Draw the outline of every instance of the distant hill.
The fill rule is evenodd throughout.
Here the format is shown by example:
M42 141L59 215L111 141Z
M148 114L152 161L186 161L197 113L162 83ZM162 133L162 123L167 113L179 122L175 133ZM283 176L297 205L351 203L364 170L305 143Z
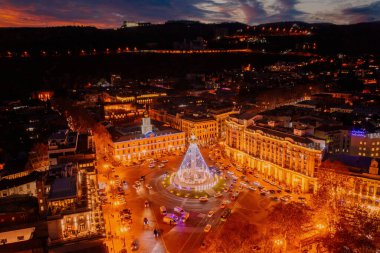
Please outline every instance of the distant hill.
M92 27L76 27L72 26L64 27L32 28L0 28L0 54L4 54L8 50L40 52L42 50L86 50L112 48L136 47L140 49L172 49L198 39L203 39L210 42L207 47L219 48L234 47L234 45L218 44L215 39L223 36L248 33L250 27L241 23L204 24L199 22L189 21L169 21L163 24L112 30L113 29L99 29ZM289 46L289 39L293 43L314 42L318 43L317 53L380 53L380 22L374 22L349 25L337 25L326 23L317 23L311 24L297 21L287 22L270 23L260 25L256 27L290 28L294 26L299 29L307 29L312 31L312 35L307 37L291 38L284 36L271 41L276 49Z

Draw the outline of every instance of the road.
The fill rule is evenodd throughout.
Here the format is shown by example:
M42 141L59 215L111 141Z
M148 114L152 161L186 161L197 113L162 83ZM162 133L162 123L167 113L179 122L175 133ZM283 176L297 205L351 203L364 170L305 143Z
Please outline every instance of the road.
M129 186L125 193L126 203L120 206L106 205L104 209L107 231L113 235L113 239L107 240L107 245L117 253L125 247L128 251L132 240L137 239L140 245L138 252L176 252L181 253L198 252L201 244L206 234L203 230L208 223L213 226L209 233L223 233L223 224L220 220L221 212L220 205L223 200L230 200L231 194L223 192L223 197L219 198L211 197L206 203L195 199L186 199L172 194L163 187L162 183L164 171L173 172L177 171L183 156L170 156L163 158L169 160L163 168L149 168L147 163L141 165L115 168L115 172L111 174L111 178L118 174L121 180L126 180ZM237 200L227 206L232 209L232 215L234 219L256 225L260 231L264 227L266 215L274 202L268 197L261 196L258 191L254 192L243 188ZM176 205L191 213L188 222L173 226L163 223L159 208L164 205L170 213ZM127 207L131 209L133 222L128 232L121 232L122 225L119 216L119 211ZM137 190L131 187L143 175L145 175L144 187ZM208 165L215 163L208 158L209 149L200 149ZM163 233L160 237L155 238L153 232L154 228L160 229ZM258 180L269 188L266 182L249 175L248 181ZM99 181L108 183L110 181L104 176L100 176ZM146 217L149 221L149 226L144 226L142 220ZM206 216L211 209L216 213L211 217ZM150 204L149 208L144 207L144 203L147 199ZM145 185L150 184L153 190L148 190ZM229 175L227 181L228 186L230 182ZM222 159L225 164L229 161ZM232 168L235 174L239 173Z

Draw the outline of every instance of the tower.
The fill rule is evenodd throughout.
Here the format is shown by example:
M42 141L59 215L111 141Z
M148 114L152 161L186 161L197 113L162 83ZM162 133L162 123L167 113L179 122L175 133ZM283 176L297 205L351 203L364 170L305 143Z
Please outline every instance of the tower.
M153 129L152 128L151 121L148 115L144 113L144 117L142 118L142 122L141 131L143 135L145 135L150 132L152 132Z

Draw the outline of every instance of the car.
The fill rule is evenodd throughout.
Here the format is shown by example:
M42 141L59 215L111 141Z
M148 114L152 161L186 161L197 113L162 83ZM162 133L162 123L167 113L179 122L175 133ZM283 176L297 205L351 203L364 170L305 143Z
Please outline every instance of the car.
M183 214L185 211L180 207L176 206L175 208L174 206L174 211L178 213Z
M288 202L290 200L286 197L284 196L279 199L284 202Z
M147 200L145 200L144 205L144 207L147 207L145 208L149 207L149 201Z
M257 189L251 186L249 186L248 189L252 191L256 191Z
M224 196L223 195L223 194L219 192L215 194L214 197L217 198Z
M142 182L143 181L145 181L145 176L141 176L139 180Z
M156 167L155 166L155 164L151 164L147 167L152 168Z
M269 190L270 194L275 194L277 192L274 190Z
M208 217L212 217L214 215L215 211L211 210L208 212Z
M162 163L157 166L160 168L162 168L166 165Z
M204 229L204 232L208 233L211 229L212 225L211 224L207 224Z
M277 202L279 201L279 198L274 196L273 197L272 195L271 200Z
M252 183L254 184L252 185L259 186L260 186L260 183L257 181L256 181Z
M137 190L141 187L140 186L135 184L133 186L131 186Z
M140 186L141 186L141 182L139 181L135 181L135 185Z
M226 221L228 217L229 217L231 213L231 209L229 208L228 208L224 210L221 216L220 220L222 221Z
M199 201L202 202L207 202L208 200L209 199L205 196L203 196L199 198Z
M266 188L265 187L261 185L260 186L259 184L258 189L262 190Z
M145 185L147 186L145 186L148 190L152 190L152 186L148 184Z
M167 214L167 210L165 206L161 206L160 209L161 216L162 215L166 215Z
M225 202L224 204L223 202L220 206L221 209L224 209L226 206Z
M165 159L165 160L160 161L163 163L167 163L169 161Z

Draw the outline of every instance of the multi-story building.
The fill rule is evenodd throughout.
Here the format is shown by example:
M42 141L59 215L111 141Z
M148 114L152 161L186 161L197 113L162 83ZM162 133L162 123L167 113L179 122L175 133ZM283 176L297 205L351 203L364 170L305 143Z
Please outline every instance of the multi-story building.
M168 127L161 127L160 129L152 125L149 117L144 117L142 120L142 127L137 127L121 128L119 127L109 128L112 137L112 141L109 146L114 158L126 162L131 162L148 157L155 156L159 156L162 154L169 152L183 152L185 148L185 133Z
M318 137L326 140L326 151L331 154L340 153L348 154L350 149L350 139L351 141L350 131L346 129L342 126L329 126L326 125L315 128L314 133L314 135Z
M97 183L88 171L78 167L78 164L73 164L61 164L51 167L49 171L49 176L47 189L48 217L47 215L49 236L53 245L57 241L64 241L80 237L97 236L103 233L104 225L103 217L97 197Z
M350 149L349 154L355 156L365 156L373 158L380 158L380 134L379 132L375 133L368 133L364 131L360 130L353 130L351 132Z
M84 164L90 163L89 167L93 168L96 164L95 144L93 138L92 132L85 133L71 132L68 130L61 130L51 135L48 141L48 156L50 165L56 165L60 163L72 162L76 162L80 164L86 163Z
M128 117L134 116L138 114L136 110L136 106L130 103L115 103L111 104L108 104L104 105L104 116L105 120L109 120L113 121L124 120Z
M258 124L253 124L253 120L241 119L237 116L231 116L227 121L226 150L227 155L239 164L248 168L256 170L261 173L266 177L279 183L286 187L297 191L306 192L314 192L316 189L316 184L315 171L320 165L324 148L324 141L319 139L300 135L300 132L295 129L280 127L270 121L268 125Z
M218 135L218 122L212 117L207 115L203 116L196 114L191 115L183 116L182 121L182 131L185 132L187 137L189 137L193 134L195 135L200 145L206 145L213 142L217 141Z
M342 187L341 192L347 196L353 198L358 203L366 203L370 206L380 206L380 185L379 164L376 159L368 157L352 156L344 154L335 154L330 156L322 163L319 174L322 174L323 171L334 172L339 174L339 180L341 180L345 183L338 182L338 176L336 180L338 184Z
M238 113L239 111L234 108L233 109L229 108L224 108L226 109L215 110L211 110L209 111L210 113L214 118L217 122L217 137L222 139L225 138L226 134L227 127L226 126L226 121L230 115Z
M45 191L45 172L39 172L35 171L30 173L23 176L13 178L13 179L2 178L0 181L0 198L2 198L17 195L21 195L34 197L37 199L39 207L39 212L44 214L46 210Z
M188 114L176 112L172 112L162 109L151 109L150 112L152 119L169 124L173 128L180 130L186 133L187 138L194 134L197 138L199 145L205 145L215 141L220 138L224 138L226 133L226 120L228 116L234 113L238 113L234 109L228 108L229 109L217 110L210 110L209 114L197 114L199 113Z

